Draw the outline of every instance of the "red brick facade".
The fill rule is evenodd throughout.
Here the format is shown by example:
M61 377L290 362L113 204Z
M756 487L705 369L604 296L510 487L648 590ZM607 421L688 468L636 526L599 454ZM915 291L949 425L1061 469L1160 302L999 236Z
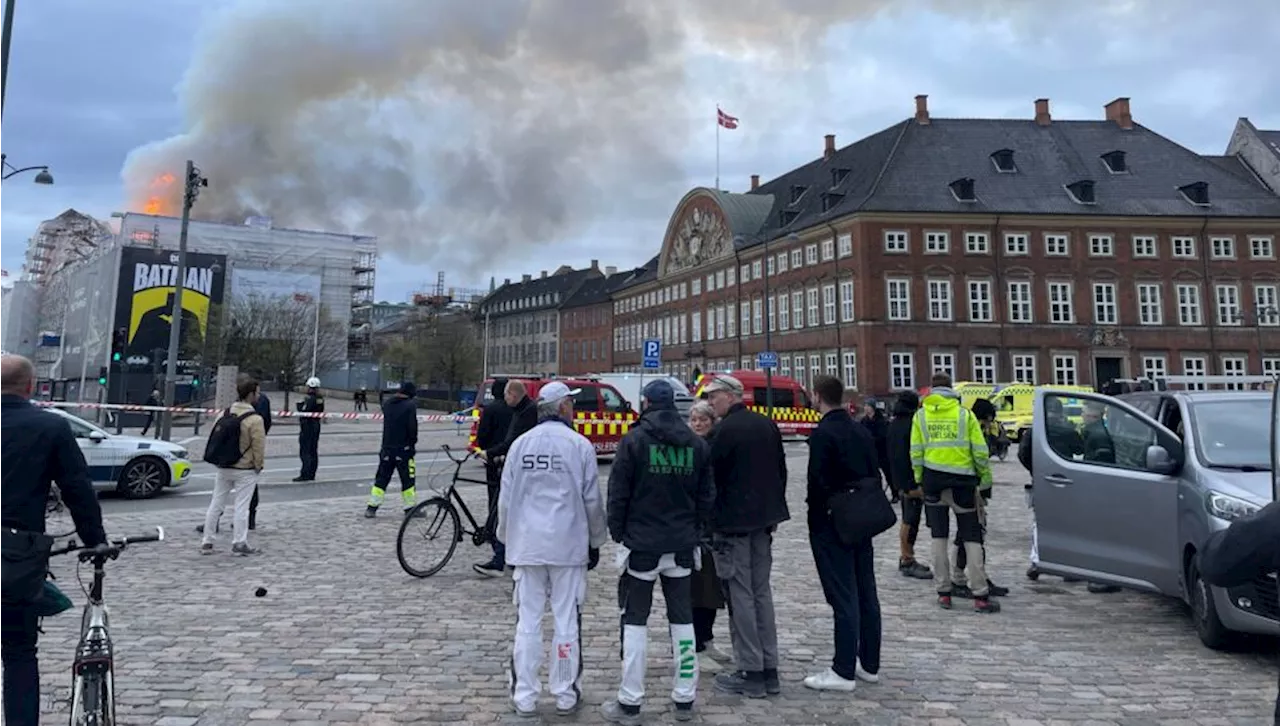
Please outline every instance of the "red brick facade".
M560 315L561 356L560 363L560 375L566 377L595 373L609 372L613 370L612 331L613 319L612 302L607 299L599 302L561 310Z

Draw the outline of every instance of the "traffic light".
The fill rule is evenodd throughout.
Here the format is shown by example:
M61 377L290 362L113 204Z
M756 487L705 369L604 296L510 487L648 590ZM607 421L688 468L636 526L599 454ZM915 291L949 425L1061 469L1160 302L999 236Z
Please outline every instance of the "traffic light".
M100 386L106 386L108 379L108 371L107 367L101 367L99 373L98 382Z
M191 385L195 388L198 388L201 384L200 378L199 374L193 374L192 381Z
M113 332L112 345L112 362L117 363L121 362L127 346L127 329L122 327Z

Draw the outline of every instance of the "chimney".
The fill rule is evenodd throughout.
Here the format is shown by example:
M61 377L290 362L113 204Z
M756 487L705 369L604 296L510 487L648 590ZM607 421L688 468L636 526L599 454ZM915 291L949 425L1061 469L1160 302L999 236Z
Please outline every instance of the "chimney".
M522 281L523 283L527 283L531 282L532 278L533 277L529 274L524 274L522 277Z
M929 125L930 119L927 102L928 95L921 94L915 97L916 107L915 119L918 124L923 125Z
M512 283L511 282L510 278L505 278L504 281L504 285L509 285Z
M1104 108L1106 120L1116 123L1120 128L1128 130L1133 128L1133 122L1130 110L1129 97L1120 97L1107 104Z
M599 269L598 259L592 259L590 262L590 269L595 270Z
M547 278L548 274L548 270L541 270L540 273L540 278L543 279Z
M824 158L827 159L834 155L836 149L835 144L835 134L828 134L824 136L825 143L824 150Z
M610 276L617 274L617 266L605 266L605 275Z
M1049 109L1049 99L1042 98L1035 100L1035 124L1042 126L1049 126L1051 123L1051 117Z
M760 182L760 174L752 174L750 178L750 190L755 190L759 188Z

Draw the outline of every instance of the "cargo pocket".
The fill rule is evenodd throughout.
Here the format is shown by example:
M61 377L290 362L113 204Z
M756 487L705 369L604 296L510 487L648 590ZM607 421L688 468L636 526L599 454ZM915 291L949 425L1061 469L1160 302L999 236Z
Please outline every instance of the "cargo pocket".
M733 543L723 538L718 538L713 541L711 549L716 573L721 580L730 580L735 576L736 570L734 559L734 550Z

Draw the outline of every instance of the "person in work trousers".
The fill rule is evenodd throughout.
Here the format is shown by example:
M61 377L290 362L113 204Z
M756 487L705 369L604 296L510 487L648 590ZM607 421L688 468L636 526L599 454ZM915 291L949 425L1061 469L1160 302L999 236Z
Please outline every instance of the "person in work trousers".
M726 587L730 625L730 633L738 671L718 674L713 682L716 690L759 698L780 693L776 620L771 584L773 534L778 524L790 518L786 497L787 470L781 435L773 420L747 409L743 402L743 385L735 378L723 375L707 385L703 392L721 419L712 447L712 462L716 493L712 527L715 566Z
M879 681L882 622L875 578L873 543L870 538L848 545L842 540L832 517L830 501L836 495L848 491L859 482L873 481L879 487L880 474L875 441L870 430L856 422L842 404L845 391L843 382L831 376L816 376L812 384L822 418L809 436L810 451L807 474L807 513L810 545L825 598L833 610L834 630L834 654L830 668L805 678L804 685L810 689L852 692L858 679L871 683Z
M952 608L952 575L948 557L950 516L954 511L958 529L964 536L967 559L967 578L972 590L975 611L983 613L999 613L1000 605L989 597L985 568L978 488L983 484L990 486L991 474L986 440L976 416L962 406L948 373L935 373L931 382L931 391L914 417L911 438L911 454L914 480L922 487L925 498L925 517L931 533L934 581L940 608Z
M264 437L269 434L272 423L272 416L269 398L259 389L257 400L252 404L254 408L262 418ZM249 508L248 528L251 532L256 529L257 512L259 504L259 486L255 486ZM196 531L202 534L205 530L205 525L202 523L196 527ZM218 517L219 524L215 525L215 533L220 527L220 518L223 512L219 510Z
M300 476L293 478L294 482L314 481L318 466L318 446L322 419L315 417L301 417L299 423L299 453L301 461ZM325 412L324 397L319 390L322 381L313 376L306 381L307 395L297 406L298 412L320 414Z
M517 439L534 428L538 421L538 409L527 394L527 389L523 381L516 379L511 379L504 389L504 398L512 412L511 422L501 442L489 449L480 449L477 453L486 464L498 466L501 471L503 466L502 462ZM487 562L473 564L473 570L478 574L492 578L504 575L506 563L495 556ZM499 536L498 543L506 543ZM505 553L506 548L499 547Z
M953 597L969 598L972 593L965 571L967 567L967 553L962 532L958 528L950 552L952 567ZM993 403L986 398L978 398L971 407L971 412L977 417L985 435L986 427L994 423L997 411ZM985 540L988 503L993 495L993 481L985 481L979 488L978 510L980 526ZM1001 597L1009 594L1008 588L997 585L988 577L988 595L992 597ZM985 541L982 545L985 560Z
M919 407L919 398L916 392L908 390L898 394L894 407L894 416L888 427L886 438L886 446L888 455L889 475L900 495L901 511L899 572L904 576L917 579L933 579L932 569L918 561L914 553L924 508L923 492L915 482L911 458L911 434L914 416Z
M721 582L715 568L709 528L704 528L700 545L700 567L692 574L692 609L697 653L700 657L699 664L700 673L710 670L718 670L720 665L732 662L733 655L719 649L714 642L714 625L719 611L725 608L725 598ZM689 410L689 427L710 444L714 437L716 418L714 410L708 402L699 399Z
M383 427L378 466L365 512L365 518L374 518L383 502L393 471L399 475L403 508L406 514L416 505L416 491L415 487L416 467L415 457L418 431L416 388L412 382L405 381L400 384L397 393L382 405Z
M147 399L145 400L144 405L152 407L157 407L161 406L161 395L159 389L153 389ZM154 424L156 413L155 411L148 411L146 420L139 436L146 436L148 429Z
M580 709L582 660L581 611L587 592L586 573L599 563L599 549L608 538L605 511L599 488L596 453L591 443L571 427L574 391L558 380L539 389L538 425L515 441L507 453L509 463L504 468L499 502L498 535L507 545L507 563L513 567L513 600L518 613L511 665L510 684L514 710L521 717L535 717L541 686L538 676L543 654L542 626L546 603L550 601L554 625L549 684L559 715L570 715Z
M685 422L675 406L674 391L668 382L660 380L649 383L643 390L644 406L639 420L621 440L610 475L608 493L608 525L611 538L622 545L618 589L622 642L622 677L616 699L603 704L604 719L627 726L639 726L645 691L648 622L655 582L661 580L675 665L671 693L676 721L692 720L699 674L692 606L691 576L696 564L701 532L709 518L716 494L711 479L709 446Z
M505 400L506 378L498 378L493 382L491 390L492 400L483 407L477 427L475 446L481 450L488 449L501 443L510 429L513 413L512 409ZM485 531L491 534L496 533L497 515L497 504L500 492L501 466L488 460L485 464L488 500L488 516L485 523ZM493 555L488 563L480 563L487 572L493 571L500 572L505 569L505 554L503 544L497 540L496 535L491 540Z
M212 497L206 514L200 551L204 556L213 554L219 519L225 508L228 497L234 492L232 552L238 555L250 555L258 551L248 544L249 506L265 464L265 432L263 419L254 407L259 387L258 380L243 374L237 382L237 400L214 426L207 449L218 439L218 428L226 425L237 426L239 430L230 459L235 462L225 465L219 461ZM241 452L240 458L235 459L235 451Z

